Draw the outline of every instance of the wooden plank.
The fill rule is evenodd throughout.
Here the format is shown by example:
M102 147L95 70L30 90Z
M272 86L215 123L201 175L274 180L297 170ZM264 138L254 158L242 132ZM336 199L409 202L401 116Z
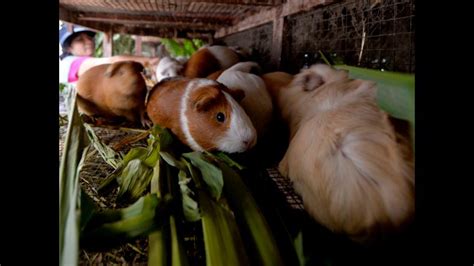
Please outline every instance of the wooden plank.
M140 56L142 55L142 37L140 36L135 36L135 55Z
M283 35L284 21L284 17L281 16L282 9L283 8L279 7L274 10L273 28L272 33L272 42L271 59L271 63L275 68L279 69L281 60L282 48Z
M242 20L236 24L232 26L226 27L221 28L216 31L215 38L221 38L228 35L246 30L266 23L273 22L278 12L280 17L284 17L290 15L295 14L299 12L307 11L314 7L319 6L325 5L339 1L337 0L293 0L285 3L280 6L274 7L270 9L263 11L257 13ZM281 12L278 10L281 9Z
M104 33L103 44L103 57L108 57L112 56L113 48L113 32L111 31L109 31Z

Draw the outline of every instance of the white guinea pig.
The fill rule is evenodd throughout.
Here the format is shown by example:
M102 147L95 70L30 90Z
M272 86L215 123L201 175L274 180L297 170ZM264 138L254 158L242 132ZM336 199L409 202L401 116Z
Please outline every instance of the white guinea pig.
M180 76L182 75L183 65L181 62L175 59L168 56L166 56L161 59L156 67L155 73L156 77L156 81L159 82L164 79L166 78Z
M392 232L409 222L414 214L414 173L411 163L404 160L400 148L396 143L394 131L389 122L386 113L379 109L375 100L376 92L375 83L369 81L348 79L347 72L334 69L325 65L315 65L295 76L289 84L273 91L272 94L284 120L290 125L290 143L285 155L279 165L279 171L292 180L295 189L302 197L305 208L317 221L335 232L348 234L353 240L362 241L377 239L380 233Z
M230 153L243 152L251 148L256 144L257 138L256 131L250 119L242 108L233 97L240 98L244 96L242 91L233 91L218 82L206 79L193 79L178 77L164 80L154 86L150 93L149 100L147 104L147 113L153 123L168 128L185 144L196 151L207 151L218 150Z
M258 76L249 72L260 72L260 68L258 64L254 62L240 62L222 72L217 79L217 81L223 84L230 89L242 89L245 93L245 97L239 102L253 123L257 131L258 136L261 137L264 133L271 120L273 111L272 100L266 88L264 81Z

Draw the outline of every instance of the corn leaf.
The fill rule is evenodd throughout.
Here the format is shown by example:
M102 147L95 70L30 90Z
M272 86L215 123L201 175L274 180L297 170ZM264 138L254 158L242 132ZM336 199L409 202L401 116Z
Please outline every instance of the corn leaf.
M173 136L170 130L165 128L162 128L158 125L154 125L153 129L152 130L152 135L155 136L159 136L160 148L161 146L160 150L164 150L168 149L173 142L174 140Z
M170 259L168 253L170 253L169 241L170 237L169 227L165 223L160 230L150 233L148 237L148 266L155 266L170 265L169 261Z
M299 265L305 265L306 260L304 255L303 242L303 233L300 231L297 236L294 240L294 245L296 253L298 257L299 263Z
M171 252L169 247L170 235L170 230L167 220L160 230L151 233L148 237L148 266L156 266L169 265L170 257L169 253ZM163 195L160 190L160 183L160 179L163 169L161 166L162 163L159 157L153 169L152 179L150 183L150 189L151 193L156 193L156 195L159 199ZM154 136L156 134L151 134Z
M59 233L60 265L76 265L78 261L80 220L81 218L80 207L80 187L78 177L84 155L87 151L88 139L77 109L76 102L76 97L74 93L72 96L72 103L69 115L69 120L60 168L59 178L60 192L59 196L60 200Z
M224 189L224 193L230 204L237 218L242 220L243 228L249 235L259 255L257 265L283 265L283 261L280 255L279 250L270 228L252 196L238 174L228 166L224 162L217 160L217 164L222 171L225 184Z
M186 168L192 179L197 189L198 187L198 189L202 188L202 184L201 183L199 174L197 170L193 167L191 163L182 158L182 162L186 165Z
M183 238L179 227L176 222L176 219L172 214L169 218L170 225L171 241L171 252L172 250L171 259L171 265L174 266L185 266L189 265L184 246L183 242Z
M242 240L235 220L232 214L227 210L212 200L205 191L201 190L199 193L199 202L202 209L202 224L207 266L232 265L249 265L249 261L244 249L244 244Z
M412 141L414 141L415 127L415 79L414 74L408 74L393 72L368 69L344 65L336 65L335 68L348 70L350 77L355 78L375 81L377 84L377 101L380 107L392 116L396 118L405 120L410 122L411 128L411 135Z
M99 153L100 155L104 160L106 162L115 169L119 167L121 159L122 159L122 154L116 152L112 149L103 143L100 139L95 133L91 126L86 123L84 125L85 128L89 138L94 147Z
M187 177L186 171L180 170L179 175L178 173L179 179L179 184L182 196L182 201L183 213L186 220L190 222L194 222L200 220L201 218L198 205L196 201L190 196L194 194L187 184L191 181L191 180L192 179Z
M169 217L171 197L166 197L162 199L158 199L155 194L149 194L142 197L129 207L117 210L108 210L97 213L93 216L81 235L81 245L88 248L97 248L101 249L116 246L116 245L133 239L138 237L147 235L155 230L159 229L163 224L165 219Z
M203 154L199 152L192 152L183 154L183 158L184 157L190 160L193 165L199 169L202 175L204 181L207 185L212 197L219 199L221 195L224 183L221 169L220 169L211 163L202 158Z
M123 199L126 198L131 200L135 200L139 198L147 188L152 178L153 169L149 167L139 159L132 159L127 165L117 179L117 180L120 185L118 196L119 199Z
M235 167L239 170L243 170L244 168L244 167L236 162L232 159L231 160L230 156L223 152L218 152L214 155L216 156L226 163L231 167Z
M181 170L185 170L186 169L186 165L182 162L177 160L171 153L162 151L160 153L162 159L167 163L172 166Z

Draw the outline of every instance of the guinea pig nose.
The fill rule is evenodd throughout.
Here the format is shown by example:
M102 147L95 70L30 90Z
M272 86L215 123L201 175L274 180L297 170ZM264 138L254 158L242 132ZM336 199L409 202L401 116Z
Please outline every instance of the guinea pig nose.
M248 149L254 146L255 144L255 138L251 138L253 139L244 140L243 142L246 148Z

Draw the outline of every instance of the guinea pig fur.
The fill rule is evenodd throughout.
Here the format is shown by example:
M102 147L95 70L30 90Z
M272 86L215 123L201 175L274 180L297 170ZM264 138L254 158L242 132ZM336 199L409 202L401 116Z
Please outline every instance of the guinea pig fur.
M228 47L217 45L212 46L203 47L194 53L185 64L183 72L185 77L194 78L202 78L206 77L214 72L222 69L226 69L240 61L239 60L239 55L235 51Z
M80 76L77 83L77 91L78 107L80 111L90 116L98 116L110 119L121 117L126 118L127 120L136 124L140 123L144 126L148 125L148 121L145 117L145 98L147 93L147 89L145 81L142 75L143 66L139 63L132 61L124 61L116 63L99 65L90 69Z
M369 242L387 233L395 232L412 219L414 212L414 171L411 163L404 160L401 151L396 142L393 129L388 121L386 113L379 109L375 99L376 95L376 84L369 81L349 79L347 72L334 69L326 65L315 65L294 77L290 84L275 90L274 94L283 119L290 125L290 143L285 155L279 165L279 172L293 181L294 188L302 197L305 208L318 222L335 232L348 234L354 241Z
M184 67L182 63L181 63L177 60L168 56L161 58L157 66L156 65L156 69L155 73L157 82L159 82L165 78L180 76L182 75L182 71Z
M182 142L195 151L207 151L218 150L230 153L244 152L256 145L257 137L256 131L250 119L242 108L233 97L243 97L243 91L232 91L218 82L206 79L172 78L163 80L152 89L147 106L147 113L153 123L170 129L178 138Z
M242 89L245 93L245 97L239 102L250 118L257 131L258 136L262 137L271 120L273 111L272 100L266 88L264 81L258 76L249 72L260 72L260 68L258 64L254 62L240 62L227 69L218 77L217 81L223 84L230 89Z

